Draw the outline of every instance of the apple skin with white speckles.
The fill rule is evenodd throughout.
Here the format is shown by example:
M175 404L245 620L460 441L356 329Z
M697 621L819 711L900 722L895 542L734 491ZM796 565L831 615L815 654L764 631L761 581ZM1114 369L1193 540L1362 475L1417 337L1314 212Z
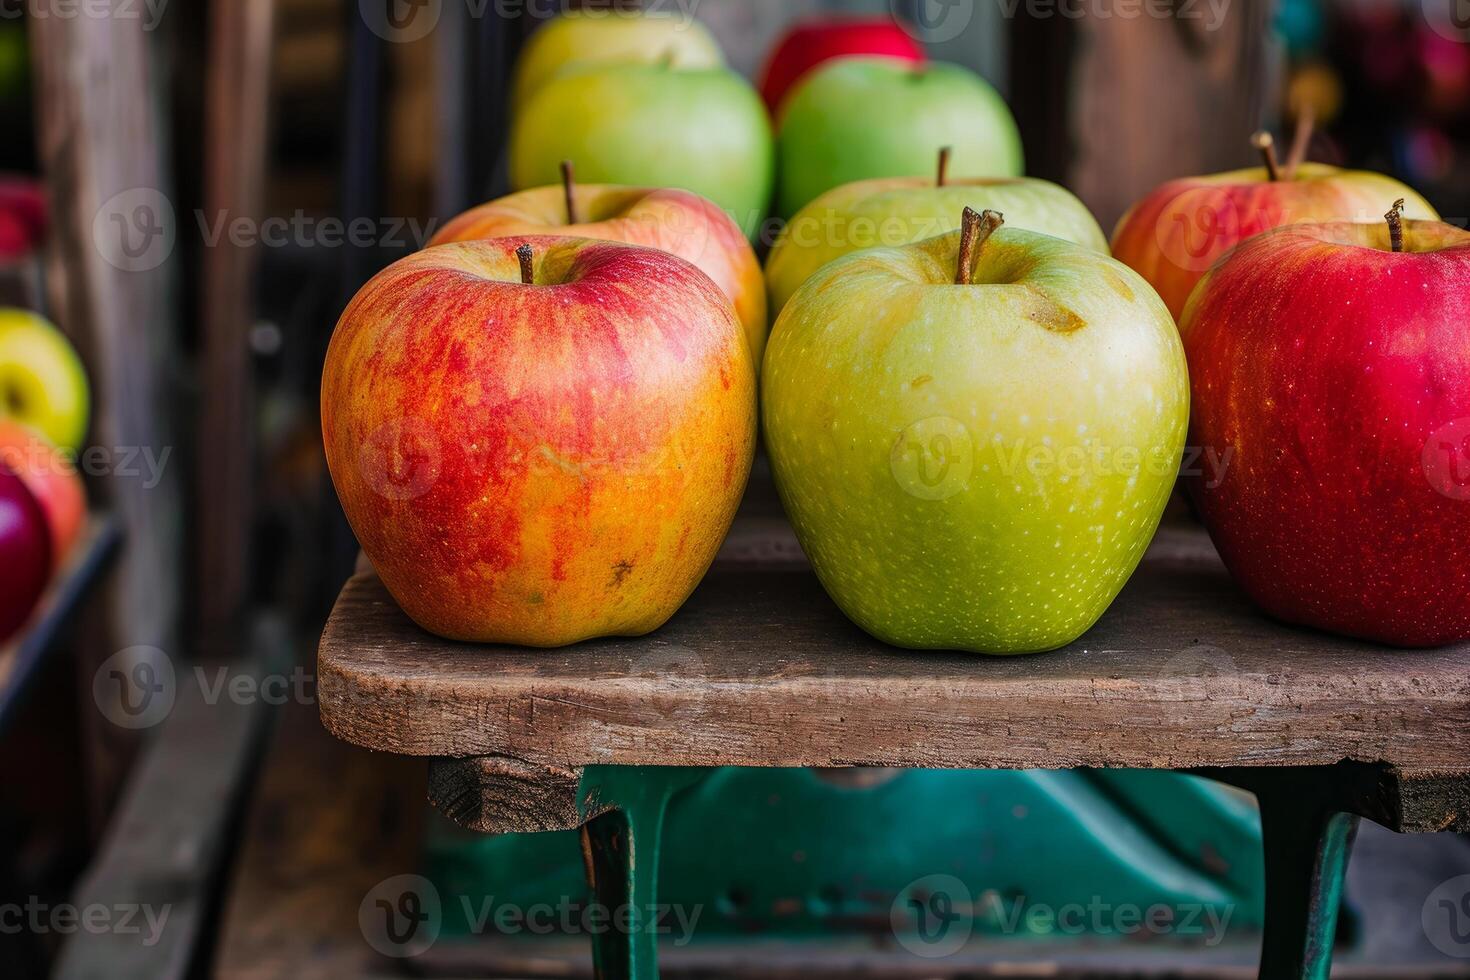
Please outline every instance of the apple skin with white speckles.
M1234 579L1265 611L1282 620L1399 646L1428 647L1470 640L1470 234L1441 222L1404 221L1404 252L1393 253L1386 223L1296 224L1247 240L1213 268L1192 294L1180 324L1191 369L1194 406L1190 442L1225 464L1217 472L1185 477L1185 485Z
M1039 233L1003 227L980 246L968 285L954 285L960 232L904 247L855 252L824 267L798 290L777 320L766 353L762 396L766 440L782 502L823 585L849 618L881 640L901 647L1012 655L1054 649L1077 639L1105 611L1135 569L1157 527L1176 477L1187 424L1189 389L1183 350L1167 308L1140 275L1104 255Z

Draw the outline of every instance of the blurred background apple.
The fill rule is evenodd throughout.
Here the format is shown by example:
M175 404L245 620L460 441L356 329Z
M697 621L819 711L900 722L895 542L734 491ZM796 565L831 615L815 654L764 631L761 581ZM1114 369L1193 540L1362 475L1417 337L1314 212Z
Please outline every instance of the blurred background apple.
M862 55L893 57L914 63L927 61L923 46L915 40L915 35L890 17L842 16L815 17L797 22L776 40L758 76L757 86L772 115L777 116L785 95L811 70L835 58Z
M777 140L779 187L776 211L787 218L826 190L855 181L883 177L925 176L933 173L936 156L942 147L952 147L951 174L956 178L1022 175L1022 153L1019 131L1004 100L984 79L964 67L943 63L917 65L905 59L858 57L831 61L807 75L789 96L780 115Z

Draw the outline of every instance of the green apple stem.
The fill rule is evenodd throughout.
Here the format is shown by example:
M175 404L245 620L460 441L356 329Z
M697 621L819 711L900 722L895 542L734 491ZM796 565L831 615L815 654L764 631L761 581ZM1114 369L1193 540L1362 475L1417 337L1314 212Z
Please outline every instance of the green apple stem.
M939 150L936 184L939 187L945 187L947 183L947 177L952 148L946 145Z
M1401 198L1396 200L1391 208L1384 216L1388 224L1390 240L1391 251L1395 253L1403 252L1403 233L1401 213L1405 205L1405 200Z
M1285 166L1285 179L1290 180L1294 179L1298 169L1305 160L1315 123L1314 111L1310 105L1304 105L1298 115L1292 143Z
M1270 181L1275 182L1281 180L1281 173L1274 147L1274 140L1269 132L1259 131L1252 136L1252 145L1261 152Z
M963 212L960 245L955 280L956 285L969 285L971 281L973 261L987 240L1004 222L1003 214L989 209L979 213L967 205Z
M516 254L519 260L521 280L522 284L529 285L533 284L534 273L533 268L533 249L529 243L523 243L516 250Z
M575 186L573 163L569 160L563 160L560 165L567 219L567 224L574 225L579 223L576 209L574 192Z

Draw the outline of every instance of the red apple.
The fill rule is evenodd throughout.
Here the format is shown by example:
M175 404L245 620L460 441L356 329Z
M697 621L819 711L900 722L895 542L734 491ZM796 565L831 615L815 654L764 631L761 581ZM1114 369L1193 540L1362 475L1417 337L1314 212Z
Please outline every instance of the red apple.
M326 457L344 511L384 584L416 623L451 639L555 646L603 635L638 635L657 628L681 605L703 575L730 526L751 466L755 435L755 377L751 358L729 301L706 275L684 260L660 250L589 239L528 237L439 245L404 258L374 277L349 304L330 343L322 384L321 409Z
M1296 224L1250 239L1209 272L1191 297L1180 325L1190 368L1193 404L1190 443L1203 451L1195 476L1186 472L1186 484L1224 561L1241 587L1266 611L1283 620L1401 646L1432 646L1470 639L1470 235L1440 222L1403 222L1402 252L1392 251L1389 228L1380 224Z
M829 60L854 55L887 56L917 63L926 61L925 51L912 35L890 17L823 17L801 21L789 28L777 41L760 73L757 87L772 115L777 115L783 97L808 72Z
M13 420L0 418L0 461L23 480L46 514L51 540L51 553L54 564L59 567L69 553L83 525L86 514L86 499L83 485L73 460L34 430Z
M706 273L732 301L758 368L768 329L765 285L759 263L741 228L711 201L685 190L636 188L597 184L572 184L568 167L564 165L564 184L526 190L478 206L448 221L429 244L500 237L550 234L611 240L658 248L684 258ZM568 211L568 187L571 194L571 215Z
M1271 165L1205 176L1184 178L1166 182L1133 206L1118 223L1112 239L1112 254L1150 281L1177 320L1194 286L1215 261L1236 244L1263 231L1294 222L1354 221L1373 221L1392 200L1405 199L1405 218L1438 219L1438 214L1421 196L1399 181L1377 173L1345 170L1322 164L1289 162L1277 169L1273 155Z
M7 640L26 622L45 588L51 569L50 539L44 514L39 504L21 479L0 462L0 642Z

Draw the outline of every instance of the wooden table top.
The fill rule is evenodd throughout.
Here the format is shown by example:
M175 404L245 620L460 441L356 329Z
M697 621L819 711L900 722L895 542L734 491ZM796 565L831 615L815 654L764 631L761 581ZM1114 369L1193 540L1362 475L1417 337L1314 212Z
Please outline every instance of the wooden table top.
M1147 767L1322 765L1346 759L1390 764L1413 773L1470 773L1470 645L1431 651L1399 651L1282 625L1263 617L1234 587L1203 530L1178 521L1165 525L1127 588L1095 627L1063 651L1015 658L907 652L874 641L845 618L798 559L777 520L757 518L738 525L722 557L683 609L660 630L644 638L591 641L558 651L479 646L444 641L419 629L400 611L368 565L344 587L318 650L321 715L328 729L348 742L393 753L435 756L502 755L539 764L573 767L591 764L831 766L862 765L975 768Z

